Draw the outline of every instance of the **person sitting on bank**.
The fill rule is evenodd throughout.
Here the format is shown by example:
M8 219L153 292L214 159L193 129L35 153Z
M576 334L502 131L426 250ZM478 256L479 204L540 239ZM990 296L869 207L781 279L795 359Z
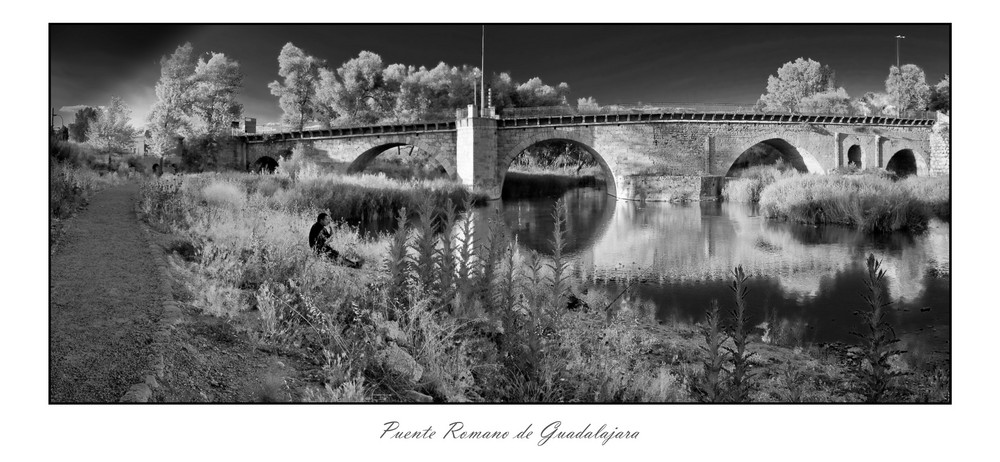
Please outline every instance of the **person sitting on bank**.
M332 236L332 231L329 227L332 220L327 213L319 213L317 221L312 227L309 234L309 244L313 251L334 261L345 265L352 268L361 268L362 261L345 257L341 257L339 252L331 247L328 241Z

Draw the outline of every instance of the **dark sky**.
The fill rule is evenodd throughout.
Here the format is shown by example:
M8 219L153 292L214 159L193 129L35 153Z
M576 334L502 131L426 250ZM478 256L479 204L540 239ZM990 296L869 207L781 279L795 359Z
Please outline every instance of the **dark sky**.
M895 63L895 35L907 36L901 43L901 62L921 65L931 85L950 72L950 25L541 25L486 25L486 72L509 71L517 82L538 76L549 85L566 82L571 86L571 99L593 95L599 103L660 102L754 102L765 89L767 77L782 64L802 56L831 66L837 73L838 83L852 96L883 89L889 66ZM284 43L291 42L335 68L364 49L380 54L385 64L400 63L431 67L442 61L451 65L480 64L480 25L121 25L55 25L50 25L51 103L71 123L73 105L105 105L112 94L122 96L133 109L135 126L141 125L154 98L153 88L159 77L159 58L189 40L197 53L222 52L240 62L246 84L241 96L246 115L264 122L277 121L281 111L266 85L277 78L277 56Z

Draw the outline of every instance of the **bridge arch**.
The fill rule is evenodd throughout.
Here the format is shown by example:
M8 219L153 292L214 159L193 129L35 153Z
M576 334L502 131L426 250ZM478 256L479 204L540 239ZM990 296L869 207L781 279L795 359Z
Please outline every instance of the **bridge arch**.
M257 158L250 167L253 172L262 173L274 173L279 164L277 160L270 156L265 155Z
M770 134L752 140L748 143L743 145L741 149L734 153L734 157L725 176L733 176L735 167L744 159L744 155L752 148L757 145L762 144L774 149L780 154L782 160L792 166L800 172L804 172L822 174L827 173L816 157L808 151L793 144L784 138L779 134Z
M886 170L896 173L900 177L904 177L913 175L920 176L927 174L927 166L919 152L909 148L903 148L895 152L889 159L885 166Z
M534 134L520 141L504 153L498 154L497 175L497 194L502 191L509 167L520 153L536 144L547 141L564 141L572 143L582 148L591 154L601 168L606 178L605 183L606 193L618 198L617 178L611 164L593 146L593 138L584 136L575 131L559 130L552 130Z
M363 171L378 155L392 148L400 146L413 146L430 154L445 170L449 178L456 179L456 168L453 156L446 155L439 150L424 142L418 137L380 137L365 144L361 147L362 151L347 167L347 173L354 173Z
M864 168L864 157L862 149L859 144L852 144L848 150L847 155L847 166L853 166L859 168Z

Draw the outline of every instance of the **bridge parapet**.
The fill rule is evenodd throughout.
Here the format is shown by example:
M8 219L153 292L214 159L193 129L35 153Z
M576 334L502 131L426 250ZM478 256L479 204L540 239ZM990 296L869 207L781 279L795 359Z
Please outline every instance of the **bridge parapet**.
M935 119L915 119L881 116L817 115L765 113L681 112L659 112L657 113L629 113L586 115L557 115L501 118L498 122L498 129L538 126L611 124L663 122L679 122L738 123L742 122L759 123L799 124L866 125L893 126L930 126L935 123Z
M247 143L264 143L269 142L292 141L302 139L319 139L345 137L370 136L378 136L390 134L401 134L452 131L456 131L456 121L432 121L403 124L379 125L359 125L310 130L239 135L235 137Z
M815 116L900 119L909 120L934 120L937 114L932 111L907 111L900 115L874 114L869 110L849 107L837 111L815 110L772 110L760 108L753 104L733 103L634 103L578 108L574 108L568 105L536 107L506 108L501 111L500 118L505 119L530 118L546 116L622 115L627 114L728 114L786 116Z

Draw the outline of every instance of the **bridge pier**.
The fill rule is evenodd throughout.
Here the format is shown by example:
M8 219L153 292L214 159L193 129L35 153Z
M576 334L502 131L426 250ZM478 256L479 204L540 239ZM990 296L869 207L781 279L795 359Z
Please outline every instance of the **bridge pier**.
M456 124L456 173L458 178L463 184L471 186L474 191L487 194L491 200L500 198L501 191L497 161L497 120L490 118L474 117L472 110L467 118L458 120Z

